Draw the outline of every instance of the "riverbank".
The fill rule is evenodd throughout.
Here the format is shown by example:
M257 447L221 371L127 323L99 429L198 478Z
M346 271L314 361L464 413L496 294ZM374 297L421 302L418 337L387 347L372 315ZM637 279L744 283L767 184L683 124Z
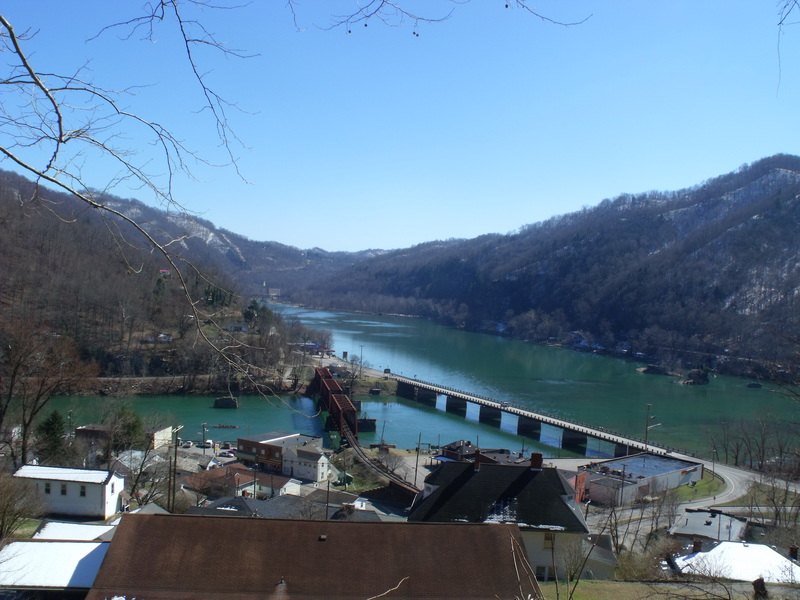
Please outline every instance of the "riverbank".
M181 395L222 395L255 394L259 391L252 385L239 385L235 391L212 375L193 375L190 376L96 378L83 383L76 392L81 395L108 396L118 397L123 396L158 396ZM265 383L259 383L262 391L271 394L292 393L291 383L286 383L279 389L273 382Z

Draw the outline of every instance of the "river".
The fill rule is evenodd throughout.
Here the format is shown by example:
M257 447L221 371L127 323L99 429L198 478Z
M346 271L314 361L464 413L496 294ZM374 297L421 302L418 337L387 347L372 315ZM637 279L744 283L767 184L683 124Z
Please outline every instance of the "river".
M648 436L653 442L710 456L713 434L719 433L721 421L732 424L764 418L796 422L797 403L764 387L750 388L748 380L722 376L712 377L709 386L678 386L672 377L637 373L640 363L553 347L533 345L503 337L452 329L420 319L322 311L277 305L271 306L286 316L296 316L311 328L332 330L336 353L360 356L369 367L417 378L641 438L644 434L648 412L651 417ZM276 430L289 430L324 436L319 419L307 416L314 413L314 402L303 397L269 401L258 397L241 397L239 410L214 409L210 398L164 396L135 398L134 405L141 414L156 414L184 426L183 439L202 439L202 422L207 424L207 437L222 441L234 441L236 437ZM569 456L564 450L545 446L476 422L472 414L466 419L399 398L363 396L363 408L369 417L377 419L377 432L360 435L361 444L384 440L404 448L414 448L420 438L423 444L441 444L465 438L486 447L538 449L548 456ZM103 399L57 399L59 410L72 410L75 425L97 420Z

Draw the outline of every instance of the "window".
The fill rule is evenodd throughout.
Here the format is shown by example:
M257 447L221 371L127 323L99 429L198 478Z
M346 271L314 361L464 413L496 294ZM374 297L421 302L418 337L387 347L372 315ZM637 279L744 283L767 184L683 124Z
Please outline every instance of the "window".
M86 495L86 487L85 485L81 485L80 488L80 495L81 497L85 497Z
M62 496L66 496L67 494L67 485L66 483L62 483L61 486L61 494Z
M51 486L50 482L45 482L44 487L45 494L50 494L51 492Z
M554 546L555 534L552 532L545 532L544 537L544 543L543 547L546 549L552 549Z
M114 492L114 482L111 482L110 491L111 494L115 493Z

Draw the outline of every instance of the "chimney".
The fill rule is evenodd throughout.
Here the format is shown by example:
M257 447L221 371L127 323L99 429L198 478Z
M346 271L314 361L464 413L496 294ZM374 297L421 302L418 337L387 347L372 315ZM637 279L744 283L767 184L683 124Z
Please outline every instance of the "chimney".
M789 548L789 557L794 560L798 560L798 546L793 544Z
M702 551L702 540L698 539L694 539L693 541L692 550L693 553L698 553Z
M541 470L543 463L543 457L542 453L535 452L531 454L530 465L531 469Z
M480 449L476 449L474 456L474 471L477 472L480 470L481 456Z

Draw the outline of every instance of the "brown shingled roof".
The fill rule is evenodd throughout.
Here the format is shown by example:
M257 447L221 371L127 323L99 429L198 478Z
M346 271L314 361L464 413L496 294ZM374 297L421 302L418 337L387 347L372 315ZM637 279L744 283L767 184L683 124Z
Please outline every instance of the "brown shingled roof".
M116 596L162 600L207 599L246 600L279 597L295 600L326 599L365 600L397 587L388 597L420 600L459 599L509 599L539 593L527 566L518 528L512 525L428 524L275 520L177 515L126 515L122 518L87 600L99 600ZM459 548L458 553L446 553L447 549Z

